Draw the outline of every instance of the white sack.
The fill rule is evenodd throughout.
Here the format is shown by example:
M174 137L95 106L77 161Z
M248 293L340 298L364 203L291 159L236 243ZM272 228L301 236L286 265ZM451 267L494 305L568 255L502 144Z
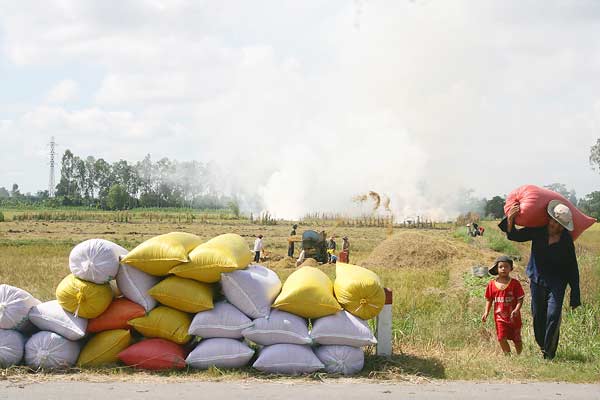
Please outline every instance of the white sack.
M33 307L41 302L26 291L16 287L5 284L0 284L0 329L22 329L26 326L28 313L32 306Z
M126 298L140 305L148 312L155 308L158 302L146 292L160 281L160 277L156 277L130 266L123 264L120 268L116 279L118 288Z
M281 290L282 285L280 280L275 272L260 265L252 265L245 269L221 274L221 282L223 291L228 301L249 317L254 319L268 316L270 311L271 306Z
M277 374L291 375L308 374L324 368L324 366L316 356L310 346L291 344L277 344L270 346L266 346L261 349L257 360L254 362L253 367L258 370L263 372Z
M364 363L364 353L362 349L349 346L327 345L316 349L315 354L324 365L327 373L335 374L352 375L358 373L363 369Z
M19 332L15 330L8 330L0 329L0 368L7 368L19 364L23 357L25 340L23 335Z
M242 331L243 336L248 340L261 345L286 344L311 344L312 340L309 335L307 320L301 317L281 310L273 309L268 317L255 319L252 327L247 328Z
M88 320L77 316L63 309L60 305L57 300L52 300L35 306L30 310L29 317L30 321L41 330L54 332L70 340L79 340L85 336L88 322Z
M197 313L193 319L188 332L191 335L195 335L204 338L228 338L235 339L242 338L242 331L253 324L249 318L234 306L226 302L219 302L215 304L213 309Z
M102 239L91 239L80 243L74 247L70 253L69 260L69 266L72 273L80 279L100 284L108 282L116 277L119 270L119 257L125 255L129 252L124 248L112 242Z
M240 368L248 364L255 352L244 343L238 340L225 338L209 338L211 339L202 340L196 348L190 353L186 359L186 363L193 368L206 369L212 366L219 368Z
M30 367L34 369L42 368L43 369L56 369L70 367L75 364L79 356L80 348L78 343L69 340L53 332L42 331L33 335L27 342L25 346L25 363Z
M355 347L360 347L378 343L370 329L367 322L353 315L346 311L341 311L336 314L320 318L313 322L313 326L310 334L312 338L316 343L324 345L343 345Z

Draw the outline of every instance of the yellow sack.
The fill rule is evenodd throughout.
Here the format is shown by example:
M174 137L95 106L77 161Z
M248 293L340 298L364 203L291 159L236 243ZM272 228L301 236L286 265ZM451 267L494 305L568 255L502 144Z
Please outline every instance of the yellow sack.
M139 245L121 259L121 263L133 266L149 274L157 276L163 276L168 274L170 269L179 264L189 262L188 253L193 249L202 243L201 238L193 234L182 232L173 232L156 236L145 241Z
M210 284L198 282L194 280L183 278L176 276L170 276L160 282L151 288L147 293L161 303L181 311L192 313L208 310L213 308L213 290Z
M341 306L337 302L333 294L333 286L331 281L327 275L317 268L305 266L292 273L285 282L280 293L272 307L298 315L307 318L317 318L337 313L342 310Z
M379 314L383 307L385 302L385 295L383 286L377 274L363 267L338 262L336 265L336 278L334 284L334 292L337 299L344 309L354 315L362 319L367 320L373 318Z
M62 308L80 317L89 319L97 317L107 309L111 302L113 297L113 293L110 284L97 284L76 278L73 274L70 274L62 280L57 287L56 292L57 299Z
M145 337L154 337L163 338L179 344L185 344L192 338L188 333L189 327L191 323L191 318L187 313L164 306L160 306L153 309L147 316L133 319L127 322Z
M118 362L118 354L130 345L131 341L131 335L129 330L121 329L115 329L101 332L92 337L81 351L78 360L77 365L81 367L91 367L100 366L104 364L112 364Z
M252 260L252 254L245 240L239 234L222 234L197 247L189 253L190 263L178 265L169 271L178 276L192 279L203 282L211 283L219 281L221 273L246 268Z

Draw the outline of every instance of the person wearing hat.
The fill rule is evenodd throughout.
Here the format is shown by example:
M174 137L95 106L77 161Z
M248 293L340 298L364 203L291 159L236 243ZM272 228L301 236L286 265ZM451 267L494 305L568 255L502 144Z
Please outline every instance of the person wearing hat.
M570 233L574 228L572 214L568 206L556 200L551 200L547 206L547 212L550 218L547 226L533 228L527 227L517 229L514 225L515 218L520 211L520 207L518 203L511 207L506 217L499 224L500 229L506 233L509 240L520 242L532 241L531 252L526 271L530 281L531 297L531 306L535 339L541 350L544 358L551 359L555 357L559 339L562 307L567 285L570 285L570 307L575 308L581 305L579 281L579 272L575 249Z
M495 261L494 265L490 268L489 273L498 277L489 282L485 291L486 305L482 320L485 324L493 303L494 307L494 318L497 334L497 338L501 348L505 354L509 354L511 350L508 340L513 341L516 353L520 354L522 350L521 330L522 324L520 312L525 294L519 281L510 277L510 273L513 269L513 260L506 256L500 256Z
M293 257L295 248L294 243L293 241L288 241L288 257ZM292 232L291 230L290 236L295 236L296 234L297 224L294 224L292 227Z
M260 261L260 255L262 250L263 252L263 236L264 235L260 234L256 237L254 244L254 248L253 250L255 255L254 256L254 262L257 263Z

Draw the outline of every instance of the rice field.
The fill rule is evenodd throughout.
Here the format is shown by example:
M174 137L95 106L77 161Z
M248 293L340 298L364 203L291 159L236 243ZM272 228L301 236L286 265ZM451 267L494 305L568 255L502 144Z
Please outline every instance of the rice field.
M600 225L593 226L576 242L580 265L583 306L573 311L564 308L560 345L556 359L550 362L542 360L533 339L528 298L524 303L523 355L510 357L503 356L495 339L493 320L484 325L480 321L484 303L483 290L489 279L473 278L470 273L472 265L487 265L500 253L492 249L519 253L524 259L516 264L514 276L523 278L529 248L527 244L508 243L515 248L506 247L492 222L483 222L487 232L482 238L468 239L460 229L427 229L419 230L382 227L345 226L313 221L299 226L299 233L306 229L325 230L328 235L349 236L351 244L351 262L359 265L368 260L377 259L373 253L391 235L396 247L384 247L402 260L398 267L369 265L394 292L394 356L388 360L369 356L361 377L371 379L401 380L442 379L473 379L482 380L600 382ZM263 234L268 257L263 264L275 270L283 281L294 269L293 260L285 258L291 223L279 222L275 225L258 225L242 219L208 219L204 222L167 219L150 221L146 218L121 221L108 217L104 220L13 220L10 211L3 211L8 220L0 223L0 282L23 288L42 300L53 300L55 287L69 271L68 258L71 248L81 241L91 238L105 238L130 249L150 237L176 230L194 233L205 239L224 233L233 232L243 236L251 246L256 234ZM194 372L188 377L196 379L263 377L250 369L239 371L218 371ZM85 372L101 379L114 379L124 374L148 375L119 367L113 370ZM329 276L334 277L334 267L325 264L322 268ZM179 373L174 373L177 377L188 379ZM21 371L4 372L19 375ZM423 262L426 256L436 257ZM437 246L443 246L443 255Z

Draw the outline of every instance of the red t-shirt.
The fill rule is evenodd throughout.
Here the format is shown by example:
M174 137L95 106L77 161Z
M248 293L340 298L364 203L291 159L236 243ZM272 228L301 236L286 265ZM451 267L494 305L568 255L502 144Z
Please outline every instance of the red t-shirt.
M485 298L494 302L494 318L497 323L505 323L517 328L521 328L521 317L519 312L511 322L510 316L517 304L519 299L523 298L525 294L519 281L511 278L511 279L505 289L501 290L496 286L496 281L492 280L489 282L485 292Z

